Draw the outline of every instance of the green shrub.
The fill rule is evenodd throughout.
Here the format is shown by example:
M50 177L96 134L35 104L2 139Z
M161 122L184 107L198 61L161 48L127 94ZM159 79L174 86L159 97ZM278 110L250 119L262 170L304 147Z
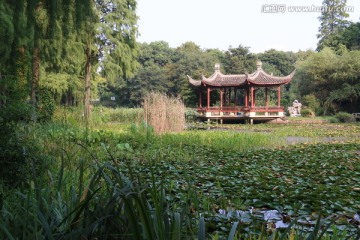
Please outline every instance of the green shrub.
M334 117L330 117L329 120L330 123L339 123L339 122L338 118Z
M303 96L302 100L303 106L305 106L309 108L314 110L314 112L318 113L320 109L320 103L319 101L314 94L311 94Z
M345 112L338 112L335 116L339 121L340 122L346 123L350 122L354 122L355 120L354 116L352 114Z
M20 121L24 122L28 122L30 121L31 111L31 105L23 102L17 101L15 101L5 106L0 108L0 116L3 120L5 123L14 122L20 122Z
M100 118L102 122L106 122L104 123L110 122L123 123L127 124L132 123L140 123L142 118L143 118L143 110L140 108L116 108L96 107L93 113L92 120L99 121Z
M0 101L0 181L5 182L6 185L14 186L26 180L31 170L27 171L36 158L35 156L36 142L28 141L26 132L27 128L21 127L24 123L28 123L30 120L32 106L23 99L17 89L10 89L9 94L0 93L0 98L3 102ZM0 81L0 90L3 84Z
M192 122L197 119L198 114L196 110L197 109L187 108L185 113L186 121L188 122Z
M118 108L108 112L108 120L111 122L131 123L134 123L139 122L139 119L142 119L142 109L138 108Z
M305 108L301 110L301 116L306 117L315 117L315 114L313 110L309 108Z
M13 187L28 181L34 173L36 175L41 175L42 172L45 165L48 161L45 160L46 156L40 154L40 146L32 133L31 128L18 124L13 123L11 124L7 124L5 128L2 128L0 132L1 136L0 141L0 180L6 184Z
M55 110L55 102L53 97L51 93L48 89L40 89L38 96L37 108L38 120L42 122L51 120L54 114Z

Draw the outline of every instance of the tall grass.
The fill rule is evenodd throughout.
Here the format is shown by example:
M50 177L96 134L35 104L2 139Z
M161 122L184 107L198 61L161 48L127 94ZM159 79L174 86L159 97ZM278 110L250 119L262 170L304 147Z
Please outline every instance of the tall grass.
M172 211L166 201L166 195L164 189L155 183L150 187L141 184L136 176L127 173L119 167L118 161L126 161L126 159L118 159L105 147L108 154L107 161L99 164L96 154L89 152L93 157L94 164L90 167L86 162L79 160L75 169L71 166L67 167L66 163L70 154L63 154L60 169L56 172L49 171L46 177L36 178L36 175L25 187L18 189L1 189L0 202L0 239L140 239L183 239L191 233L185 228L187 219L181 213Z
M139 108L110 108L100 106L93 108L93 113L89 122L93 126L106 123L119 123L124 124L141 123L143 116L143 109ZM85 124L85 120L83 112L83 107L57 107L54 116L54 120L57 122L67 123L68 124L81 127Z
M187 145L194 145L200 147L206 147L219 150L230 150L242 152L261 148L270 148L280 146L284 144L284 139L270 134L264 133L247 133L249 132L242 133L226 131L190 131L182 133L174 134L169 133L157 138L155 142L159 144L158 147L164 147L169 145L179 147Z
M144 120L147 124L151 125L156 133L177 132L183 131L185 127L185 113L186 109L183 103L180 99L166 96L160 93L150 92L144 99L143 105L144 113Z
M139 108L114 108L116 109L101 107L95 107L94 112L93 121L107 123L120 123L124 124L141 123L141 122L143 118L143 109Z

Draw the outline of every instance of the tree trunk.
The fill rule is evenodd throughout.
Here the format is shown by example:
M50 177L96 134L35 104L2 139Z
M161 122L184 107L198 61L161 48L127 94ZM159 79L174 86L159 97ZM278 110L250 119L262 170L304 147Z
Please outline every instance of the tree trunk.
M85 76L85 89L84 106L85 108L84 113L85 119L87 122L90 118L91 114L90 102L91 92L91 50L89 45L85 51L86 53L86 57Z
M66 97L65 104L67 106L73 105L72 102L72 98L71 94L72 94L70 89L68 89L66 93Z
M16 80L18 81L17 86L18 92L20 93L19 95L20 99L25 101L29 95L28 82L26 77L27 73L27 64L25 54L25 47L21 46L17 48L15 59L16 57L15 66L15 72Z
M5 85L6 84L2 83L2 75L0 71L0 98L1 96L0 101L0 110L2 106L5 105L5 97L4 99L5 93Z
M37 117L36 110L37 100L36 98L39 85L40 69L40 48L36 46L35 46L33 50L32 69L32 74L31 93L31 102L33 109L32 116L32 120L35 121L36 121Z

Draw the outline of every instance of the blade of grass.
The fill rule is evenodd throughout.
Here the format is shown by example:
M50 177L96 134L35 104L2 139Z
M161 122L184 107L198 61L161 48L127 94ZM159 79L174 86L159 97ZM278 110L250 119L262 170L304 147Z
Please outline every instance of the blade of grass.
M180 213L174 213L173 218L173 222L174 220L173 224L172 239L175 240L180 240L181 234L181 222Z
M205 237L205 222L204 217L200 217L199 223L198 236L198 240L203 240L207 239Z
M40 210L38 214L39 219L42 224L42 226L45 231L46 235L46 239L52 240L53 239L54 239L51 229L51 228L49 224L46 220L44 216Z
M5 234L7 238L7 239L11 240L15 240L15 239L12 235L8 230L5 225L6 224L1 223L0 226L0 227L3 231Z
M227 239L229 240L233 240L235 236L238 224L240 223L238 222L234 222L232 226L231 230Z
M295 221L292 221L289 225L281 235L279 239L280 240L284 240L288 237L287 234L290 233L291 230L293 225L294 225Z

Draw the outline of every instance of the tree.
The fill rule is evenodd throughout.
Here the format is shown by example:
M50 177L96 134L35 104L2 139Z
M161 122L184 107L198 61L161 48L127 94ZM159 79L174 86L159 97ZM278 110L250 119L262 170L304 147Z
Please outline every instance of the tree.
M100 66L102 69L102 74L106 77L109 82L113 83L121 78L131 78L138 66L137 60L138 52L138 45L136 41L136 38L138 34L136 9L137 5L135 0L96 0L97 8L99 12L100 19L99 30L99 34L97 35L99 47Z
M187 75L189 75L196 79L201 79L203 75L207 77L214 73L214 67L216 63L221 63L224 53L216 49L203 50L193 42L186 42L176 49L180 57L176 64L176 76L173 77L178 93L182 98L185 104L189 106L194 106L198 101L198 97L197 89L190 85L188 81Z
M293 52L289 52L279 51L274 49L270 49L270 50L257 54L257 58L262 61L263 65L262 66L265 72L273 74L277 76L285 76L291 73L295 68L296 56ZM282 95L282 105L287 105L294 100L294 98L290 99L289 92L292 82L282 87L283 88ZM261 88L258 92L265 95ZM274 92L271 94L275 94ZM262 100L265 98L261 98ZM276 98L276 96L273 97Z
M346 28L350 23L345 19L350 16L346 11L346 4L347 0L323 0L323 6L324 8L319 18L320 22L319 32L317 36L319 40L317 49L320 50L326 47L334 47L338 46L338 32L341 30Z
M50 12L50 24L45 39L42 39L40 87L44 87L52 92L58 104L73 105L80 103L84 100L84 86L86 55L86 47L90 34L95 39L95 27L98 22L94 10L85 8L92 2L87 3L83 1L62 0L53 1L56 7L55 10ZM97 60L92 58L93 63ZM93 17L91 21L91 14Z
M282 76L285 76L291 73L294 69L294 65L296 61L296 57L294 53L290 52L278 51L274 49L270 49L270 50L264 52L257 55L258 59L262 61L263 65L263 69L267 72L271 73L272 71L274 75Z
M334 111L344 111L355 112L360 111L360 51L349 51L340 56L337 57L336 67L334 72L331 77L332 83L332 87L331 91L327 97L325 103L327 106L334 107Z
M9 114L14 105L19 107L17 108L22 108L22 104L25 100L27 95L27 87L26 76L28 72L25 49L22 45L25 45L24 35L20 33L19 29L23 30L26 23L26 9L23 5L23 2L19 1L13 4L9 1L0 1L0 52L1 56L0 61L0 129L1 137L6 136L3 130L6 129L6 123L15 120L20 120L20 114ZM26 117L26 112L24 111L22 116ZM16 19L18 24L14 23Z
M53 3L51 0L48 4L45 0L31 0L27 2L28 6L28 24L27 28L32 32L30 49L32 56L32 68L31 91L30 96L33 110L32 113L32 120L35 121L37 120L37 115L36 111L37 105L37 93L39 89L40 70L41 56L41 51L42 39L44 39L49 26L49 22L54 22L50 21L49 12L53 13L55 12ZM53 20L57 16L52 16L51 16Z
M172 56L174 50L169 47L168 43L161 41L157 41L149 44L145 43L141 44L137 44L135 52L138 53L138 57L134 59L134 65L136 62L136 73L122 75L118 74L116 78L108 80L105 87L105 91L102 92L102 98L106 103L110 98L110 96L115 96L116 100L115 104L120 104L130 106L138 106L141 104L143 96L149 91L166 92L171 87L170 84L166 78L166 71L165 66L170 63L172 63Z
M339 37L342 44L343 44L350 50L360 50L360 22L356 22L358 23L351 23L350 26L346 28L339 33Z
M240 46L236 48L231 48L231 47L226 51L223 59L222 62L224 66L225 72L228 74L238 74L248 72L252 72L256 70L256 59L257 61L256 55L255 55L251 53L250 54L249 47L243 47L242 45L238 45Z
M15 35L14 34L13 15L13 11L7 3L1 0L0 5L0 56L1 54L0 63L0 79L2 74L4 74L4 70L8 67L6 63L11 59L11 50L12 50L11 46L14 40Z
M107 83L102 85L102 98L106 98L105 94L109 94L117 96L117 99L128 99L128 92L125 88L129 80L133 77L135 72L138 68L137 58L139 53L139 48L136 39L138 34L136 9L137 5L135 0L96 0L96 5L99 12L100 19L99 30L97 37L98 52L100 61L101 76L107 79Z
M13 77L18 83L18 92L26 92L23 97L24 105L29 95L32 106L32 119L36 122L38 108L37 103L39 99L38 92L41 82L41 74L45 74L51 71L56 72L61 72L61 63L65 47L70 34L75 29L69 20L69 14L72 13L69 9L74 8L74 2L67 0L21 0L17 1L3 1L0 8L1 14L6 21L2 21L1 27L8 37L0 39L2 49L7 49L4 53L4 62L2 62L2 69L6 69L7 75ZM11 50L9 55L9 49Z
M330 79L335 70L335 66L337 57L335 53L330 48L326 48L318 53L314 53L307 57L306 60L297 62L297 72L294 78L293 88L298 89L299 95L300 98L306 95L314 94L317 99L321 102L321 107L324 107L324 102L330 91L331 84Z
M220 63L223 56L223 52L216 49L203 50L199 46L192 42L186 42L176 49L170 48L167 42L161 41L140 44L140 48L138 60L140 66L134 77L130 78L124 78L124 84L119 84L118 87L107 85L114 95L114 91L121 91L124 97L118 96L122 104L133 106L139 106L147 92L154 91L167 94L165 95L180 97L189 105L194 105L197 101L197 95L196 90L192 88L188 82L187 74L197 78L201 78L203 73L206 77L213 73L215 63Z
M80 42L83 47L85 59L84 74L84 82L85 86L84 90L84 115L87 122L90 117L91 111L90 107L91 91L91 77L93 69L92 68L94 61L96 61L96 43L95 38L97 33L96 24L99 20L97 13L95 10L95 5L94 1L90 0L80 0L75 2L75 12L76 31L77 35L74 41Z
M302 96L301 100L303 107L309 108L317 114L319 113L320 104L319 101L313 93L308 95Z
M324 48L321 52L312 54L306 60L297 62L297 68L298 70L295 78L294 87L299 89L300 98L304 98L307 102L309 96L315 96L316 99L311 100L315 102L320 102L320 108L326 113L332 113L340 111L359 111L360 101L360 86L359 82L360 78L360 51L350 51L338 56L334 51L329 48Z

